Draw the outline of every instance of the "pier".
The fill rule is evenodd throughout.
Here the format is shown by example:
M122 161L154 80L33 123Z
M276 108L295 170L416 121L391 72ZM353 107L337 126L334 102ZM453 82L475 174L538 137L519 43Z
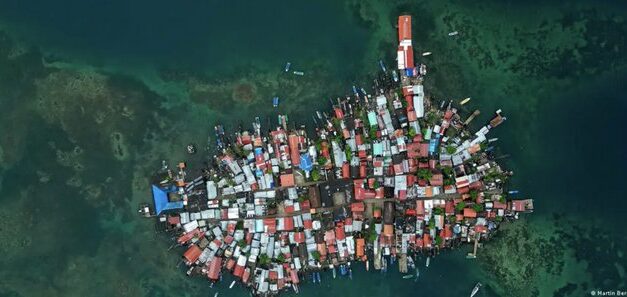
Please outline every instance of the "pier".
M479 113L478 109L463 123L456 107L451 103L440 107L433 105L422 83L426 78L427 66L415 62L411 36L411 15L398 18L397 65L391 69L379 62L382 69L368 94L363 87L353 86L351 95L331 100L331 112L311 112L316 122L314 129L297 128L289 129L287 116L280 114L278 124L264 126L256 119L251 130L241 129L227 135L222 125L215 127L218 152L209 165L201 168L181 162L172 170L165 162L152 180L153 208L142 207L141 212L148 217L156 217L159 225L174 238L190 276L201 277L212 283L219 282L223 274L230 274L256 296L275 295L290 289L298 292L299 284L306 281L320 282L320 270L339 268L339 278L352 278L352 263L373 261L374 270L394 269L396 260L401 274L416 270L412 255L425 254L428 262L441 251L474 241L473 258L477 253L479 239L486 240L506 218L516 219L519 213L533 212L533 201L529 199L511 199L506 192L509 175L486 149L487 134L506 119L499 110L491 121L475 132L467 131L468 125ZM192 177L190 166L202 173Z

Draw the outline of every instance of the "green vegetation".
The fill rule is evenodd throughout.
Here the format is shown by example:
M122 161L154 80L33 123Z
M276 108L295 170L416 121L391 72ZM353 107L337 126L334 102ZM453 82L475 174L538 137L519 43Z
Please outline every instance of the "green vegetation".
M460 212L466 207L466 203L462 201L455 206L455 210L458 212Z
M479 194L477 190L471 190L469 193L471 199L474 201L477 199Z
M499 202L504 203L506 202L506 196L504 195L500 195L499 199L498 200Z
M319 181L320 179L320 172L317 170L313 170L311 174L312 180L315 181Z
M481 142L480 145L480 149L484 151L486 150L488 146L486 142L484 141L485 142Z
M346 159L349 163L352 158L352 151L350 147L350 146L347 145L345 148L345 151Z
M430 180L433 174L429 169L422 168L418 170L417 175L418 178L426 180Z
M341 127L341 120L337 118L334 117L332 120L332 123L334 127L337 131L341 131L342 130Z
M446 153L450 155L454 154L456 151L457 150L455 146L451 145L447 145L446 148Z
M321 254L317 251L314 251L310 254L312 254L312 256L316 261L320 261Z
M236 229L239 230L243 230L244 228L243 229L244 224L243 221L238 221L236 225Z
M303 202L309 198L303 195L302 195L298 197L297 201L299 202Z
M377 235L374 227L374 223L371 222L369 226L370 226L367 230L365 240L368 242L374 242L376 239Z
M318 165L322 166L326 165L326 164L328 160L328 159L323 156L321 156L317 158L317 161Z
M375 180L375 182L373 184L374 189L376 189L380 187L380 184L378 180Z
M416 136L416 132L414 128L412 127L411 126L408 130L407 136L408 135L410 138L414 138Z
M374 140L377 139L377 126L371 126L369 131L369 135L370 139Z
M259 257L259 262L261 266L265 266L269 264L270 264L270 258L265 254L261 254Z
M435 221L436 220L432 219L430 220L429 221L429 228L431 229L435 229Z
M444 209L440 208L434 208L433 212L435 216L436 215L443 215L444 213Z
M480 212L484 210L484 206L481 204L474 204L472 207L476 212Z
M280 263L284 263L286 259L283 253L281 253L277 256L276 260Z
M442 244L443 240L440 236L436 236L435 240L435 244L438 246L440 246Z
M456 221L457 220L455 215L451 215L447 217L448 222L451 224L455 223Z
M238 241L237 244L240 248L242 248L246 247L247 244L245 240L243 239L242 239Z

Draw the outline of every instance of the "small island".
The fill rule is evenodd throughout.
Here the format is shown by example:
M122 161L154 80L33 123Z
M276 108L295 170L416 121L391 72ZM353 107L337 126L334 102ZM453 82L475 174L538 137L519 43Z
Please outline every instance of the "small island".
M332 112L314 112L315 129L289 127L287 116L279 115L277 125L264 131L258 118L253 121L252 129L227 135L221 125L215 127L215 140L219 153L208 166L195 167L182 162L172 169L165 162L153 179L152 190L154 204L142 206L140 210L146 217L157 217L157 230L169 233L183 250L182 261L188 268L187 275L207 278L212 285L228 274L245 286L256 296L276 295L288 289L298 292L298 285L303 281L320 282L320 271L330 270L334 277L352 277L352 269L388 270L397 265L404 278L418 278L421 265L429 266L430 260L443 250L458 247L463 244L474 245L467 257L474 258L480 241L489 239L503 222L518 218L519 213L533 212L533 200L518 198L518 191L507 188L507 180L512 173L499 166L492 144L497 138L488 138L488 133L506 120L499 109L491 121L474 133L469 130L469 123L480 113L476 110L463 119L459 108L470 100L436 102L424 91L423 84L427 71L425 64L415 65L412 45L411 16L403 15L398 20L397 68L389 71L380 60L381 74L375 81L371 92L353 85L353 95L333 101ZM189 153L197 152L193 146L188 146Z

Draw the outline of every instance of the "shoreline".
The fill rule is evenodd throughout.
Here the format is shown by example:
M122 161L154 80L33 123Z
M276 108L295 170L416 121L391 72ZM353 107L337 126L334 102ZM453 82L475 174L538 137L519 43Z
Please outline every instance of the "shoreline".
M466 129L478 111L464 121L450 101L434 107L421 84L427 72L425 65L414 66L410 16L400 16L399 24L398 70L389 70L380 62L382 74L375 78L372 95L353 85L353 95L333 102L332 114L316 112L312 114L316 128L312 138L304 127L289 129L286 115L279 115L277 127L262 133L259 118L254 121L252 131L241 130L229 137L221 125L215 127L215 141L222 153L192 181L187 176L187 164L180 162L175 172L164 163L153 184L154 211L146 205L140 210L146 216L157 215L161 229L178 234L177 245L189 247L183 256L189 275L203 275L213 283L219 281L224 270L230 271L256 295L274 295L291 286L298 293L298 284L307 272L339 267L342 275L352 276L351 261L373 261L374 269L384 271L399 258L399 271L404 274L413 269L418 279L419 272L412 255L425 252L434 257L441 250L465 243L474 243L474 251L467 256L474 259L480 239L488 239L502 221L533 210L532 199L511 199L518 191L505 192L506 180L511 173L500 169L486 133L506 120L499 110L489 123L473 134ZM312 282L321 281L315 271ZM190 153L195 153L195 147L189 146Z

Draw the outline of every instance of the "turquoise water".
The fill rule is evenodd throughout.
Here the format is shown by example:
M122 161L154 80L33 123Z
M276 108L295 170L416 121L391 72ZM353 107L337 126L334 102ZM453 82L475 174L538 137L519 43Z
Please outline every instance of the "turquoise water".
M213 123L223 122L229 127L248 126L253 115L274 121L276 113L288 113L293 123L308 123L312 109L328 108L328 99L349 93L352 83L368 87L380 57L392 66L396 39L394 24L397 14L413 14L415 52L432 51L433 55L421 59L430 67L426 85L436 99L473 98L464 111L483 110L474 125L478 126L490 118L493 111L501 107L509 120L495 131L499 151L507 167L515 171L513 186L535 200L537 211L484 245L475 261L464 259L465 250L443 253L422 270L419 281L403 280L395 270L386 275L355 269L354 280L335 280L324 274L322 285L305 284L300 295L365 296L465 296L478 280L486 284L478 296L582 296L591 289L626 289L625 276L627 242L623 225L626 206L623 187L627 159L622 138L626 104L625 9L618 4L579 1L563 5L558 3L484 2L478 5L468 3L345 1L274 1L268 2L172 1L67 1L62 5L48 1L4 1L0 2L0 103L4 110L0 119L0 248L0 296L214 296L204 280L185 278L183 267L177 267L181 250L169 250L169 239L154 234L151 222L136 216L136 206L149 200L148 178L164 159L201 164L205 154L185 155L185 145L192 141L203 147ZM240 286L228 291L227 281L217 288L226 296L248 296ZM282 73L286 61L307 74L300 78ZM276 94L284 98L276 111L269 102ZM445 34L455 29L461 32L455 39Z

